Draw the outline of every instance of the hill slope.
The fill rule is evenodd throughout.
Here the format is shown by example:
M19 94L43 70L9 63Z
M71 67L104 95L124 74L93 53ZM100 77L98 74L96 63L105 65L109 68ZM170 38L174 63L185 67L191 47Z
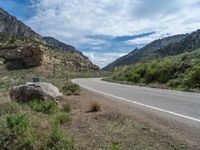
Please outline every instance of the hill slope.
M43 37L43 40L47 42L46 43L51 46L52 46L52 48L60 49L65 51L69 51L69 52L78 54L82 56L83 58L87 59L87 57L85 56L79 51L74 47L70 45L64 44L66 43L61 42L58 40L52 37Z
M114 71L110 78L113 81L119 81L132 83L137 84L146 85L150 85L155 84L157 87L157 85L161 85L165 87L175 88L188 90L189 89L197 89L199 92L200 86L200 75L199 77L200 71L200 49L198 49L190 52L186 52L183 54L176 56L171 56L167 57L157 60L151 60L147 62L143 63L138 63L128 66L120 67Z
M58 68L62 66L68 69L76 71L88 71L99 70L99 67L91 63L90 60L72 46L68 45L57 40L52 38L44 38L16 18L16 17L12 16L2 9L0 9L0 56L3 60L1 61L6 64L8 69L26 69L28 68L42 66L50 64L56 63Z
M137 49L126 55L118 59L112 63L103 68L103 70L111 70L118 66L127 65L128 65L139 62L144 61L151 59L159 58L160 57L164 57L168 55L174 55L183 53L190 50L195 49L199 47L200 40L199 39L199 30L195 32L194 32L191 34L186 34L178 35L167 37L163 39L156 40L150 43L144 47L140 49Z

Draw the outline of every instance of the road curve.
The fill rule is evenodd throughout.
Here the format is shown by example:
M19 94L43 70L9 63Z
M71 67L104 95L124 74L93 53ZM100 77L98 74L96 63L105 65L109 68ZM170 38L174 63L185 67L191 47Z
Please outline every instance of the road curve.
M200 94L196 93L184 92L169 90L144 87L128 85L113 83L103 81L99 78L89 78L85 79L75 79L72 81L78 84L82 87L94 92L117 99L121 100L122 101L128 102L131 104L138 105L142 107L147 109L151 109L152 111L161 112L172 116L175 117L200 124Z

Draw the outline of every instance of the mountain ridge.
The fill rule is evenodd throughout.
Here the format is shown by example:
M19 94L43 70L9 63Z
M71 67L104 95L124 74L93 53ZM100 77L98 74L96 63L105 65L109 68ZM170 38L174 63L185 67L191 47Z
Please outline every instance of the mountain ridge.
M0 32L4 32L9 34L13 36L14 35L28 37L26 38L40 39L41 41L42 37L42 36L37 33L30 28L30 27L26 25L21 21L16 18L16 17L11 15L7 12L1 8L0 9Z
M139 62L140 61L145 61L145 58L150 54L158 50L159 49L163 48L168 45L175 43L177 43L184 39L184 38L188 36L188 34L181 34L177 35L166 37L162 39L158 39L151 42L145 46L139 49L136 48L136 49L126 55L119 58L102 69L106 71L113 70L115 67L123 65L128 65Z
M65 50L63 51L68 51L72 53L76 53L87 59L88 59L87 57L83 55L83 53L77 50L74 46L70 45L67 44L56 39L52 37L43 37L43 40L49 45L55 48Z

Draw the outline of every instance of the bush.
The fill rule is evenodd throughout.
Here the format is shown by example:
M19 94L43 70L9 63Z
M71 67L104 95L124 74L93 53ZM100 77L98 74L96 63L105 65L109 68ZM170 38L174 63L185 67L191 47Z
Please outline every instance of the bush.
M62 111L66 112L70 112L71 108L71 107L69 102L65 102L62 106Z
M167 85L172 88L176 88L182 84L182 79L176 78L178 79L169 80L169 83L168 81Z
M101 110L101 106L98 102L94 101L96 102L92 102L90 108L89 112L97 112Z
M128 67L127 66L125 70L123 67L119 67L118 70L115 70L112 77L113 80L122 81L126 81L136 83L147 83L145 84L154 83L166 83L170 80L175 78L180 66L181 58L179 57L170 57L161 60L155 61L151 61L144 63L138 63Z
M71 119L68 113L64 112L57 112L55 115L55 123L56 127L58 125L66 124L64 123L70 122Z
M57 150L73 150L74 148L74 142L71 136L70 136L66 134L60 129L56 127L56 128L53 129L48 136L48 139L46 145L46 149Z
M186 85L193 88L200 88L200 66L194 66L192 69L187 71L185 75L184 80L185 85Z
M22 115L14 114L16 115L11 115L7 116L5 120L3 122L0 128L0 145L1 149L33 149L34 141L35 141L32 130L31 124L28 119L26 115Z
M74 83L69 83L65 85L62 89L63 93L67 95L78 95L80 93L80 89L79 85L78 85Z
M28 104L31 109L38 112L42 112L46 114L51 114L56 112L57 110L57 103L55 101L49 100L43 100L45 101L41 100L34 100L28 103Z
M144 77L144 82L148 84L149 83L155 82L157 77L158 77L157 71L156 68L150 68L152 67L148 68Z
M158 74L157 81L157 82L162 83L167 83L170 79L174 78L174 74L178 71L179 67L179 62L180 64L179 56L177 59L173 58L175 59L165 58L163 61L159 62L159 66L157 70L158 71L157 76Z

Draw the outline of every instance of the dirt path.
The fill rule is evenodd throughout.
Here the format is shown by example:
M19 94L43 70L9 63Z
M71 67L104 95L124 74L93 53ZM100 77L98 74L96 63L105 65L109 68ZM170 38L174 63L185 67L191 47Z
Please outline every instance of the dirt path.
M198 128L188 128L187 124L180 123L175 120L163 120L157 115L152 112L146 112L146 111L128 103L123 103L119 101L115 101L111 98L105 97L101 95L87 91L88 90L81 90L81 96L73 96L65 97L65 99L73 103L73 108L72 113L73 117L72 124L68 128L75 137L79 145L77 149L92 149L90 150L99 149L105 149L110 146L108 145L117 144L127 149L193 149L200 149L200 140L200 132ZM96 113L86 113L90 108L90 106L93 101L95 101L101 104L101 111Z

